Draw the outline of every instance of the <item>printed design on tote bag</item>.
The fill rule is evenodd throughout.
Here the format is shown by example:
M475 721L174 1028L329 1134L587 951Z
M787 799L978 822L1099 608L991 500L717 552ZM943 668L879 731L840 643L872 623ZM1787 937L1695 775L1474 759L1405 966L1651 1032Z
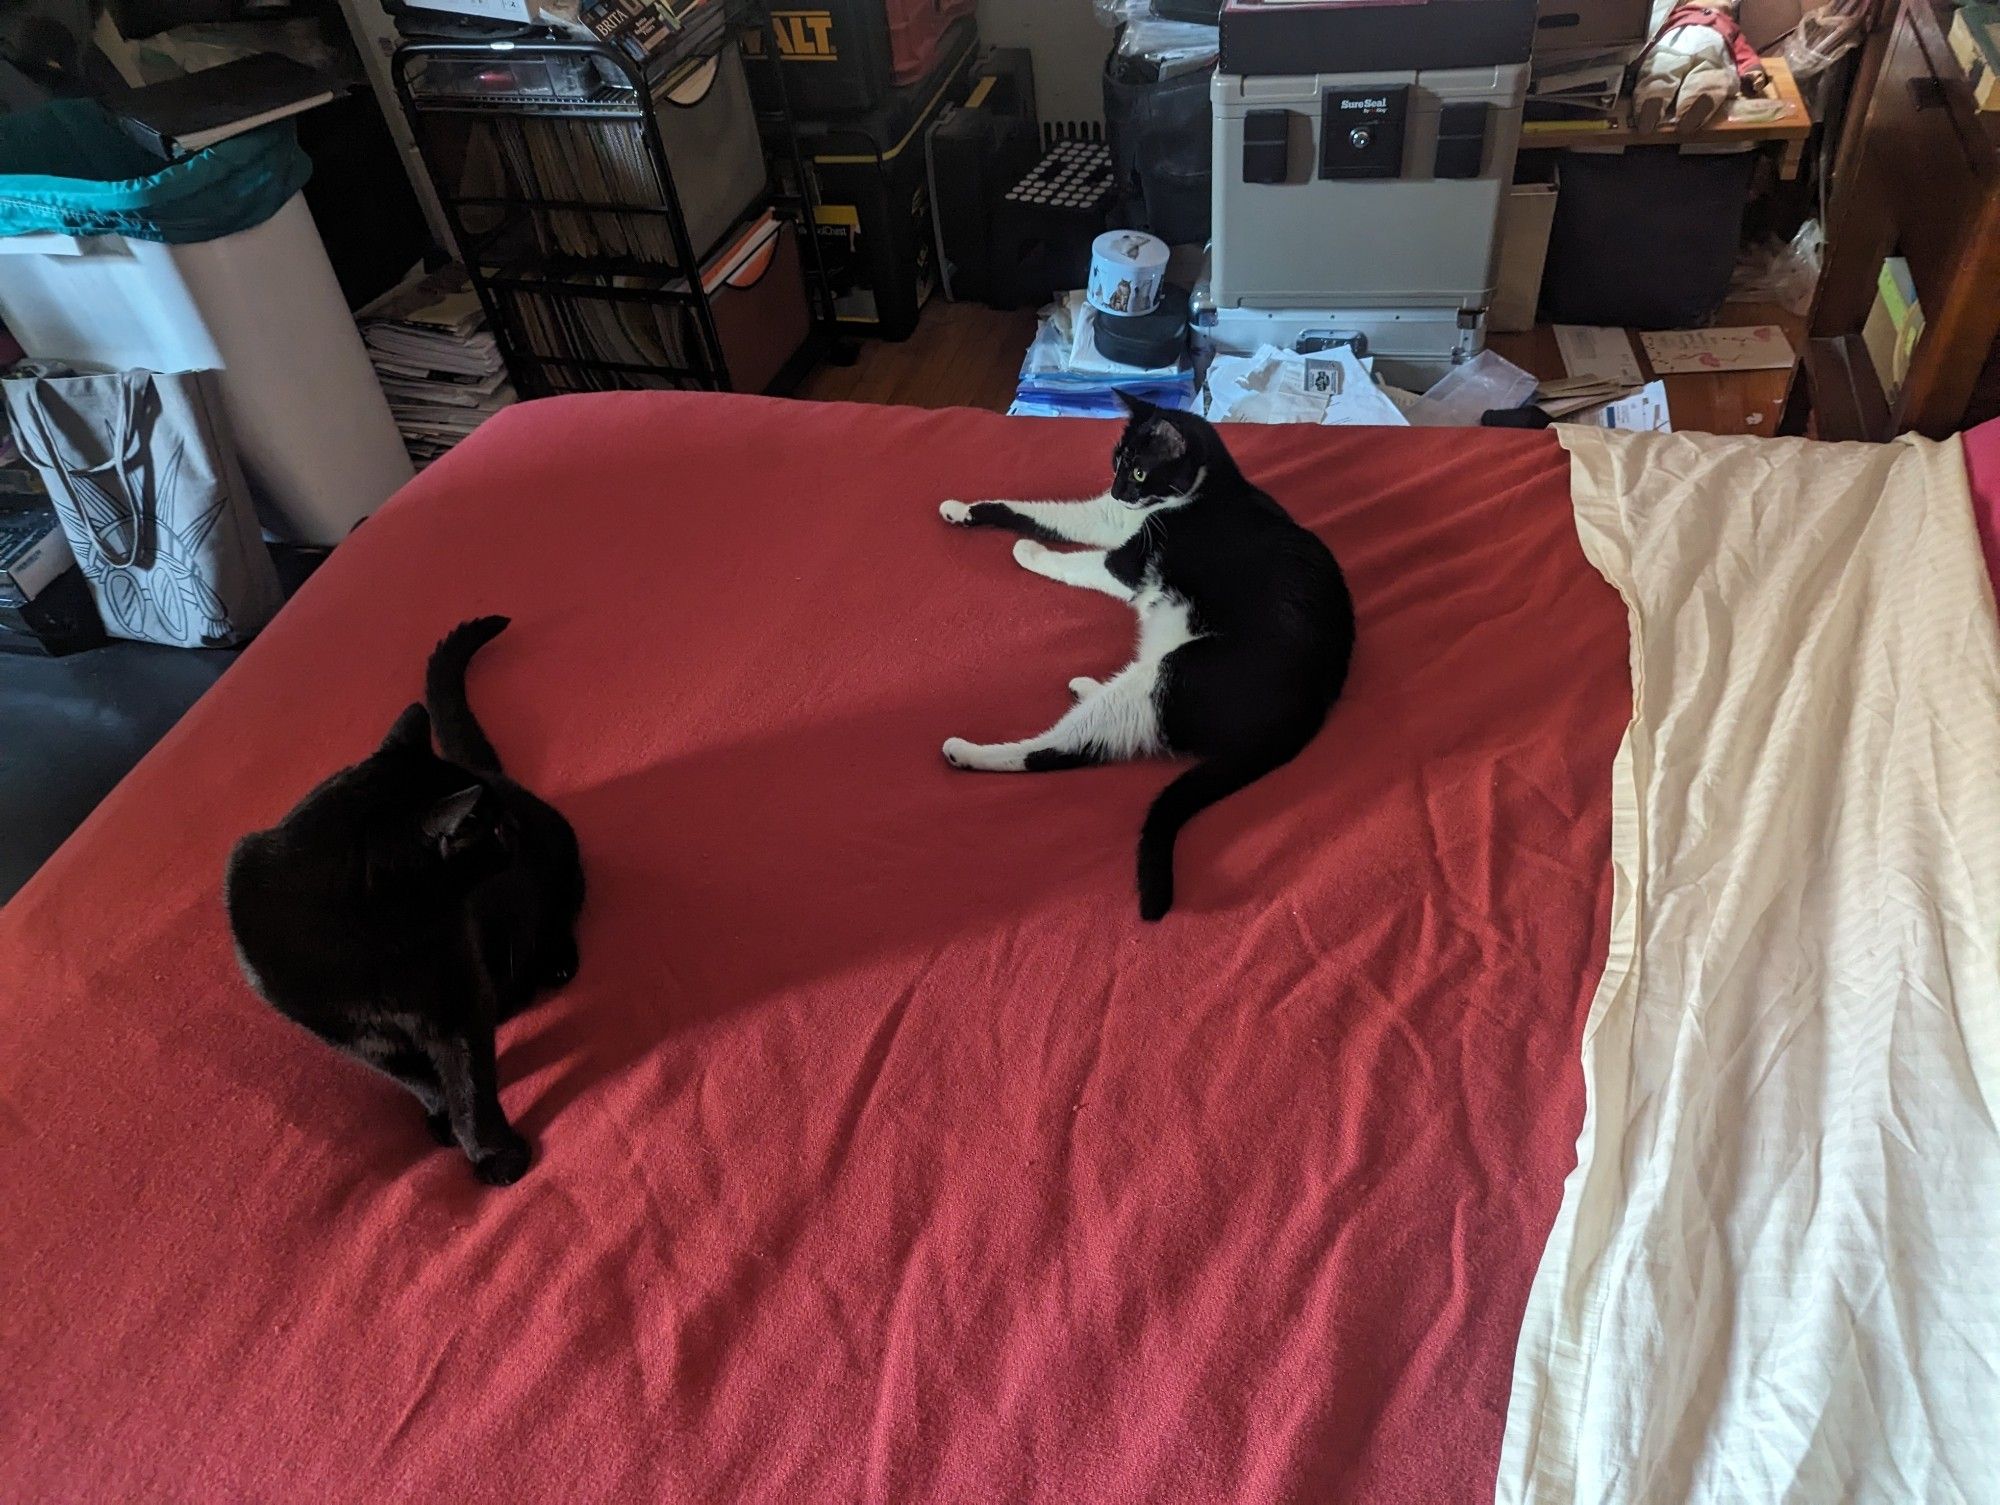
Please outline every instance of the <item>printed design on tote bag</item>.
M188 436L171 422L162 429L163 401L152 379L120 381L117 402L84 405L52 400L30 404L31 423L16 423L17 442L31 462L62 479L71 516L83 526L65 528L83 575L91 582L108 630L116 636L194 646L234 642L240 635L227 606L201 568L211 536L228 515L228 495L221 488L182 484L189 467Z
M87 577L101 584L100 606L117 619L112 625L120 635L191 642L226 641L232 636L225 607L192 564L225 511L221 492L211 492L208 506L177 527L161 520L177 512L161 500L174 496L186 461L185 436L170 429L155 447L153 433L163 410L156 388L149 382L129 386L126 461L80 478L74 494L88 525L88 558L79 556Z

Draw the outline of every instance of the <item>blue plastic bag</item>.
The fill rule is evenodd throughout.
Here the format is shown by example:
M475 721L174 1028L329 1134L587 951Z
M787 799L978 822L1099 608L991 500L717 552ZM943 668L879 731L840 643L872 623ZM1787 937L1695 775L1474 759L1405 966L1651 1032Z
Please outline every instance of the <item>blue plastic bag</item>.
M83 236L115 234L134 239L177 244L208 241L256 226L273 216L306 182L312 171L290 121L281 121L229 139L178 160L166 163L131 139L104 108L90 101L64 100L0 119L0 236L53 233Z

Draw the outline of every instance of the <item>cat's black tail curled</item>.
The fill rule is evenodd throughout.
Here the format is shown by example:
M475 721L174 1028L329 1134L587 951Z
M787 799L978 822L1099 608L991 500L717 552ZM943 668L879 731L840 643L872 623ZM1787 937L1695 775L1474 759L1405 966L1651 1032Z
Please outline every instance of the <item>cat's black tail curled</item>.
M494 614L466 621L447 633L431 654L426 671L426 699L440 748L447 759L475 772L501 773L500 758L485 735L470 706L466 690L466 673L470 660L480 647L499 635L510 623L509 617Z
M1147 922L1158 921L1170 911L1174 898L1173 862L1175 842L1181 828L1200 811L1248 786L1295 757L1301 746L1286 746L1233 756L1214 758L1196 764L1171 781L1153 802L1144 821L1138 845L1137 870L1140 916Z

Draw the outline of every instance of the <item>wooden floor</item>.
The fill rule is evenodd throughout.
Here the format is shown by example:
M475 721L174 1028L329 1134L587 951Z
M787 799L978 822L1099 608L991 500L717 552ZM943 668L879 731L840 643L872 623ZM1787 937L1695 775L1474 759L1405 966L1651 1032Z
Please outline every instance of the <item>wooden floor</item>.
M916 332L904 343L860 339L857 361L849 367L823 365L806 380L797 395L816 400L905 405L929 408L965 406L1003 412L1014 398L1021 361L1037 323L1033 310L999 312L972 303L949 303L936 297L925 307Z
M848 367L822 366L801 386L800 397L926 407L966 406L1003 412L1013 398L1021 359L1036 324L1033 311L996 312L980 305L933 300L926 308L916 331L905 343L859 340L856 363ZM1791 373L1782 370L1665 377L1672 420L1679 431L1774 435ZM1560 377L1564 370L1551 329L1542 326L1528 333L1495 335L1490 342L1495 350L1539 377ZM1803 337L1803 321L1772 304L1726 304L1714 321L1718 326L1781 324L1797 348ZM1634 338L1632 347L1644 365L1643 352Z

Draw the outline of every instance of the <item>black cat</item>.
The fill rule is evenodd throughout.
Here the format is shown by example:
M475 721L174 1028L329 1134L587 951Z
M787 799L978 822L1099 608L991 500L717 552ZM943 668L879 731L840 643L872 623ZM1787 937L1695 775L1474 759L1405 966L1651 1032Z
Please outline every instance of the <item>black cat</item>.
M585 890L574 833L560 813L505 776L466 699L465 673L472 654L506 627L509 619L492 615L457 626L434 649L426 676L426 701L405 709L376 753L320 783L274 828L242 837L229 859L224 893L238 956L252 984L278 1011L407 1088L422 1105L433 1137L462 1147L480 1180L497 1186L516 1182L531 1164L531 1146L509 1125L497 1097L494 1026L527 1005L539 991L566 983L578 967L573 930ZM431 746L433 723L444 758Z
M1021 566L1058 581L1103 592L1132 604L1140 623L1134 662L1106 681L1072 679L1076 705L1046 733L1026 740L980 746L954 737L943 745L944 756L957 768L1041 772L1164 753L1201 760L1166 786L1146 817L1138 846L1138 887L1141 918L1157 921L1173 905L1173 842L1193 815L1294 758L1316 734L1345 683L1355 638L1355 613L1342 573L1329 549L1240 473L1214 426L1197 417L1127 398L1128 421L1115 453L1111 491L1083 502L999 501L942 503L941 514L956 526L995 526L1030 535L1013 548ZM1066 551L1045 547L1050 542L1088 546Z

